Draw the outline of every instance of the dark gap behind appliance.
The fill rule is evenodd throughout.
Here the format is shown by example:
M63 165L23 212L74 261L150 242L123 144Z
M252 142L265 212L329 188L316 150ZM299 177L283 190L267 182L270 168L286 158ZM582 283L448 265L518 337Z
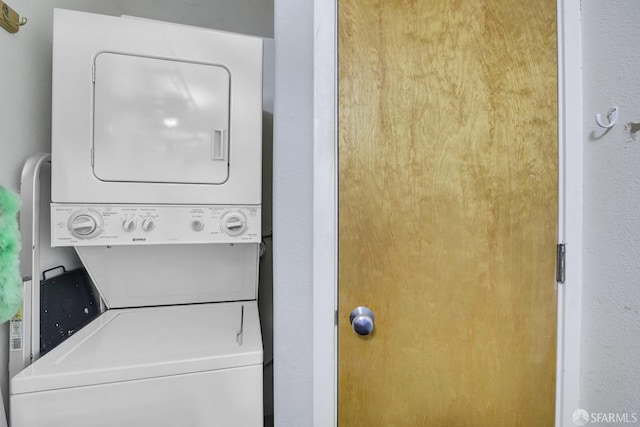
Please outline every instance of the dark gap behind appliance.
M44 355L94 319L99 315L100 309L93 290L89 276L84 268L79 268L67 272L63 265L43 271L43 279L40 283L40 356ZM47 278L47 273L61 269L62 273L56 276Z

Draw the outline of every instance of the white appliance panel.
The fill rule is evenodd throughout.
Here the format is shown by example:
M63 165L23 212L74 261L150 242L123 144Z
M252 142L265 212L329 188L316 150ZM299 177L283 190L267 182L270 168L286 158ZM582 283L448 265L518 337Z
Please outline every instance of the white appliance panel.
M22 394L11 396L11 417L13 426L26 427L49 427L53 426L76 427L233 427L263 427L262 365L244 367L113 383L100 385Z
M262 39L255 37L151 21L129 19L56 9L54 13L52 100L52 199L53 203L185 204L259 205L261 201L262 103ZM228 131L224 133L223 118L217 118L207 125L208 148L196 146L205 144L203 112L187 118L187 111L177 116L159 114L164 130L145 123L136 122L135 103L123 107L121 116L114 122L114 126L133 126L156 135L169 133L172 125L185 135L199 135L191 145L181 143L181 149L175 149L177 142L161 138L157 146L151 139L131 151L131 139L115 143L104 139L109 130L100 106L96 107L98 134L94 159L94 99L93 64L97 60L96 74L99 102L102 98L103 67L112 68L111 59L118 66L126 56L140 62L124 64L131 71L153 65L171 63L186 74L192 87L199 88L208 74L214 73L216 83L205 91L196 88L188 94L200 105L218 97L225 87L219 80L227 72L229 81ZM175 98L187 94L179 76L175 76L174 90L168 87L160 92L165 99L162 113L174 112L164 109L167 105L189 104L188 100ZM156 76L150 75L147 89L137 87L150 98L161 83L152 79L168 79L157 69ZM197 166L184 177L177 172L191 161ZM146 99L138 105L141 109L157 108L152 99ZM171 146L177 167L172 165L168 155L161 150ZM228 165L205 170L204 164L224 165L225 161L211 158L224 157ZM118 148L108 155L104 148L108 145ZM122 170L118 170L118 156L124 160ZM95 175L92 159L97 160ZM194 125L193 130L181 126ZM156 68L168 71L164 65ZM113 81L108 86L120 83Z
M94 137L93 160L95 177L104 181L186 183L195 184L223 184L228 178L228 154L230 74L226 68L216 65L104 52L96 55L94 77Z
M76 247L78 254L109 308L117 308L248 300L257 299L259 249L259 245L252 243L237 244L119 246L110 247L100 246Z
M190 205L87 205L51 204L51 246L95 246L211 243L261 243L261 233L260 206Z
M233 303L109 310L14 377L11 384L12 395L88 386L143 379L256 365L261 367L263 354L257 305L255 301Z

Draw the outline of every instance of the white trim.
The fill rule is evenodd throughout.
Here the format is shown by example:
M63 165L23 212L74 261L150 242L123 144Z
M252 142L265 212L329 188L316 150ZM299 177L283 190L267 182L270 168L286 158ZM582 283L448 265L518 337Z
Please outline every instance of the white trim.
M313 427L337 426L337 340L334 314L337 307L337 146L337 37L336 0L314 0L314 150L313 299L313 356ZM558 236L559 242L567 244L565 284L558 286L558 343L556 389L556 427L568 427L573 425L572 414L579 406L582 258L582 130L581 28L580 0L557 0L558 20L558 177Z
M580 0L557 0L558 19L558 136L559 140L558 155L559 198L558 203L558 242L566 244L566 283L558 285L558 307L556 397L556 427L567 427L575 425L572 418L573 412L579 408L580 352L581 328L582 261L582 184L583 180L582 125L582 90L581 19Z
M337 327L335 323L335 312L337 307L337 140L337 37L336 0L314 0L314 160L313 185L313 427L337 426Z

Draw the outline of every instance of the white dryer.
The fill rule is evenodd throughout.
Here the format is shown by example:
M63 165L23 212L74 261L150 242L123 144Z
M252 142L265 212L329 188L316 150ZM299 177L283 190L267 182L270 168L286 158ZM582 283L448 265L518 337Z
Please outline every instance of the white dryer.
M53 246L74 246L108 309L101 316L11 379L11 422L13 427L66 426L147 426L152 427L262 426L262 375L263 352L257 302L261 196L262 39L253 37L150 21L57 10L54 15L51 232Z
M263 43L261 38L144 20L121 18L61 10L54 11L52 133L52 202L61 204L80 203L239 205L259 206L261 201L262 83Z

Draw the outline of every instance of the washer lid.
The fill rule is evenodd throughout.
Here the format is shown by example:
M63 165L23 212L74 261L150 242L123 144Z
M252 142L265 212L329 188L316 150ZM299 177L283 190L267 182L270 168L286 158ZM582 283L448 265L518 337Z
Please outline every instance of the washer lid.
M263 360L263 353L257 305L255 301L130 309L109 310L70 338L14 377L11 384L11 394L17 394L125 381L261 364ZM242 335L237 335L242 326Z

